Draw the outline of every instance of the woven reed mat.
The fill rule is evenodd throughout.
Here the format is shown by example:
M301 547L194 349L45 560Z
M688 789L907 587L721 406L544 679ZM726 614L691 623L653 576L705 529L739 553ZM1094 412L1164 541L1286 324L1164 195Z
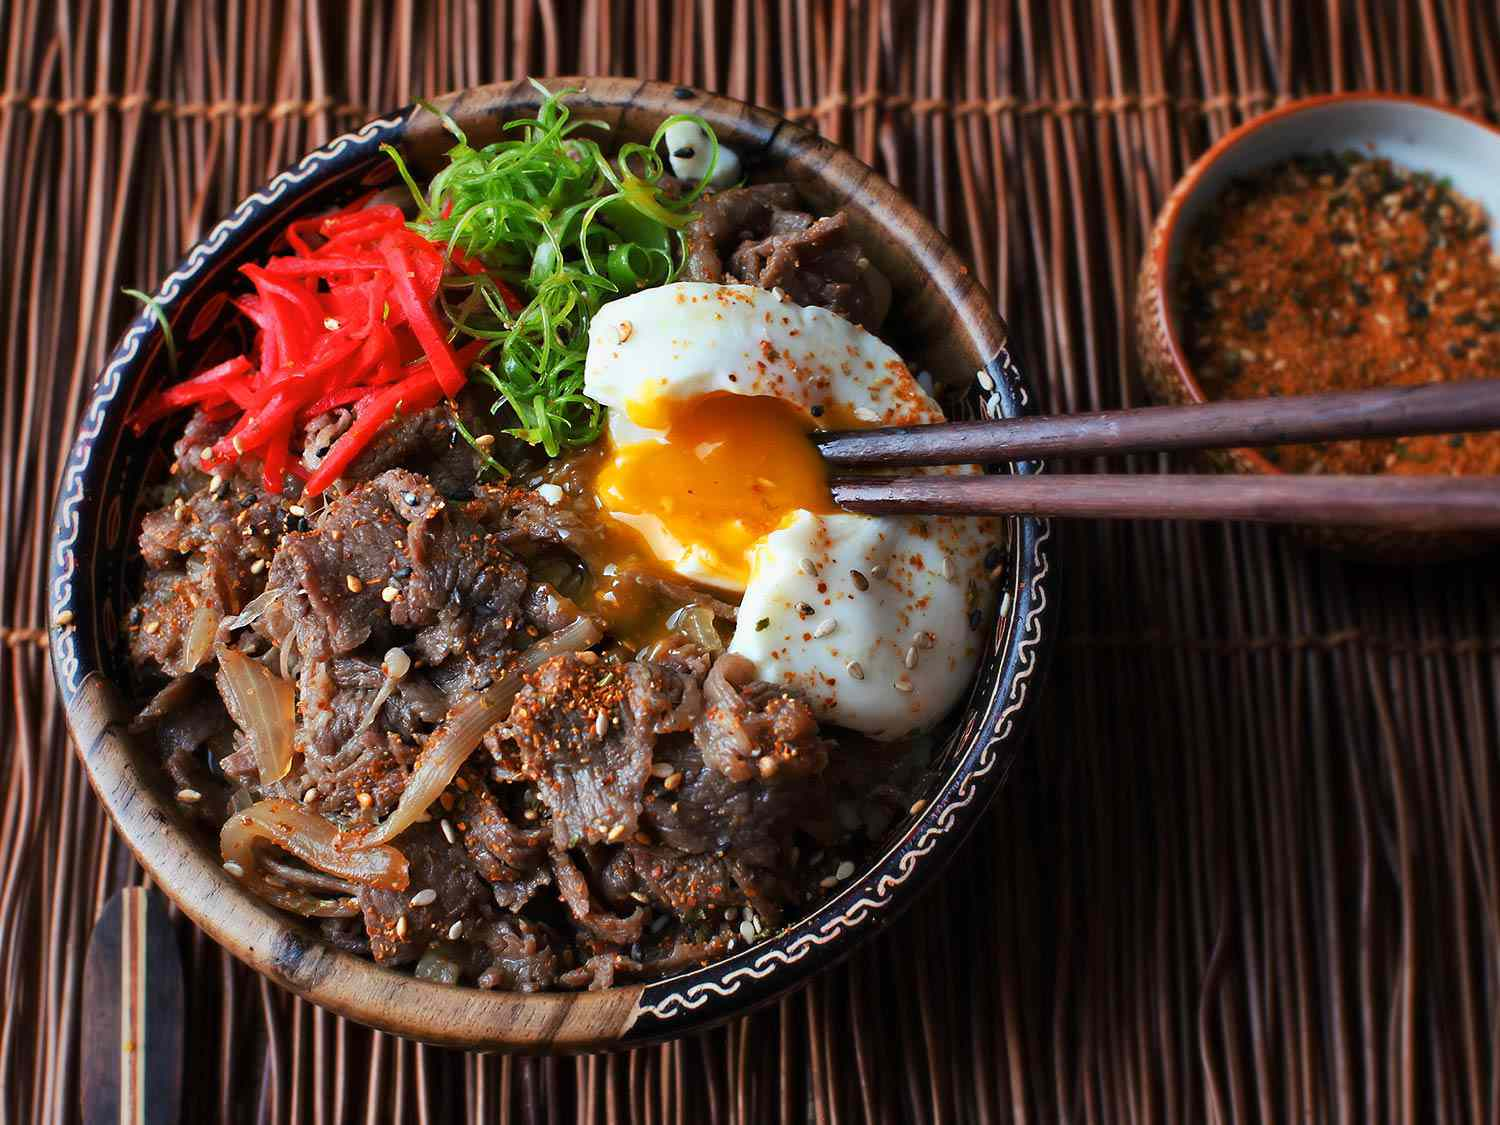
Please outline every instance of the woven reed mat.
M1408 572L1351 566L1303 552L1282 535L1241 527L1095 525L1068 528L1058 548L1065 630L1035 737L1019 771L958 863L891 932L800 994L721 1031L626 1056L520 1061L424 1049L344 1023L267 985L184 924L190 1015L187 1105L193 1122L700 1121L1479 1121L1500 1112L1494 1057L1500 1048L1500 732L1500 595L1493 563ZM46 514L79 400L131 309L121 285L153 286L193 238L268 175L340 129L419 94L528 73L604 72L671 77L790 110L853 149L910 193L962 247L996 297L1045 406L1074 410L1141 402L1127 311L1144 229L1184 163L1244 117L1295 93L1367 87L1420 91L1489 114L1500 91L1500 29L1493 4L1115 1L902 4L684 0L303 5L95 4L13 0L0 8L6 63L0 122L0 298L4 316L0 507L4 787L0 820L0 1110L10 1122L66 1121L76 1117L82 956L92 919L109 893L138 874L95 803L66 743L39 633Z

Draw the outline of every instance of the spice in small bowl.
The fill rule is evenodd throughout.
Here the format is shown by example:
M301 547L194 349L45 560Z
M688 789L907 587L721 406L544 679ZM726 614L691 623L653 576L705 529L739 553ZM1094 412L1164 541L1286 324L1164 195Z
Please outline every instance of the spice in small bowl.
M1297 155L1234 181L1190 230L1176 285L1184 348L1205 393L1210 399L1263 397L1500 376L1500 269L1491 242L1489 219L1480 205L1456 193L1446 181L1358 151ZM1265 450L1266 459L1290 472L1480 474L1500 472L1500 432L1341 442Z

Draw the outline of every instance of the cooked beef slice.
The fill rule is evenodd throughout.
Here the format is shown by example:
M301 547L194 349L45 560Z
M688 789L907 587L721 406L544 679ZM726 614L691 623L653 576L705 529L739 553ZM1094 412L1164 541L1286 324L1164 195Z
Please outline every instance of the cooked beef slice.
M724 654L709 671L703 685L705 706L693 728L694 739L705 762L732 781L741 782L755 776L767 781L817 775L826 767L831 743L820 737L815 717L806 701L788 690L753 681L755 669L751 662L735 654Z
M486 963L475 979L478 987L486 989L501 988L514 991L531 992L549 987L557 980L557 957L550 945L546 932L529 919L502 916L465 927L466 939L479 948L481 959Z
M688 250L682 273L683 279L715 282L736 280L768 289L779 288L800 305L827 307L871 331L877 330L889 311L892 287L852 237L845 211L819 219L802 208L793 185L782 183L736 188L708 195L695 204L700 216L687 228Z
M264 587L266 566L272 556L272 547L285 525L281 504L239 475L216 482L200 472L183 470L175 475L170 503L144 516L138 542L148 570L141 597L125 618L133 664L173 676L193 671L189 664L201 662L207 654L206 643L222 617L238 613ZM196 653L188 654L185 647L201 610L205 629Z
M440 404L413 414L404 415L383 427L345 472L345 479L356 481L371 480L390 469L398 468L426 475L440 495L450 498L467 498L474 488L480 467L478 454L463 438L447 405ZM473 433L484 433L486 428L476 420L484 415L465 409L463 423Z
M670 847L650 846L631 843L622 853L627 856L636 878L637 893L643 894L653 903L679 916L689 911L743 905L746 899L722 858L707 853L685 854Z
M539 825L521 827L507 817L496 797L476 774L467 773L449 818L461 838L470 859L480 874L491 886L496 905L517 912L542 888L552 881L548 858L549 828Z
M592 652L555 656L530 675L513 705L507 726L519 752L520 771L536 785L539 796L551 812L555 845L563 849L580 843L617 842L634 834L656 735L688 727L697 711L698 691L692 680L656 664L605 662Z
M302 657L324 659L346 654L368 644L379 650L393 639L393 628L415 634L412 654L435 666L457 655L487 677L498 666L519 616L520 599L526 588L526 570L501 544L494 530L473 517L490 515L482 505L449 505L423 476L394 468L334 501L317 517L312 531L285 536L271 566L271 583L290 592L277 611L263 618L263 630L279 643L290 633Z
M737 783L704 763L696 746L684 739L663 739L655 749L658 772L673 771L647 788L639 824L658 842L683 853L720 855L754 868L782 870L795 833L802 832L822 843L836 838L830 792L823 776L788 778L769 783L756 778Z
M590 934L602 941L628 947L640 938L646 916L645 911L638 906L628 917L623 918L611 912L607 906L594 902L594 895L583 873L565 851L554 851L550 857L560 896L576 922Z
M409 867L409 884L403 891L387 891L361 886L357 896L369 937L372 954L377 961L389 964L401 964L416 960L430 943L445 938L455 922L476 923L482 920L481 907L489 901L488 890L459 844L450 844L434 822L414 825L401 835L396 845L405 856ZM429 889L434 896L431 902L426 901Z

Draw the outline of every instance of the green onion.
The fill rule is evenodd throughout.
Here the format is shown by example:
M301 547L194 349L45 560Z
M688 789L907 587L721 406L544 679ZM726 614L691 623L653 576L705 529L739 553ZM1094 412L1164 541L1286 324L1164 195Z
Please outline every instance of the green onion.
M142 304L151 313L163 332L165 346L172 371L175 376L179 369L177 354L173 332L162 307L155 297L138 290L123 287L121 292Z
M563 100L578 90L550 91L533 81L544 97L535 117L508 123L505 138L476 150L450 116L438 114L456 141L443 168L422 192L397 151L387 150L418 203L417 231L485 267L481 274L449 272L440 297L457 334L493 342L490 362L476 366L471 377L494 393L493 412L509 407L518 423L507 432L556 456L565 449L587 445L601 433L602 408L582 391L590 321L607 300L674 280L682 254L682 229L697 216L690 208L707 185L708 174L678 199L663 193L664 164L657 150L669 124L690 119L706 129L717 155L717 142L702 119L679 114L663 122L649 145L626 143L612 162L585 130L608 130L606 123L573 119ZM520 300L519 310L507 302L507 291Z

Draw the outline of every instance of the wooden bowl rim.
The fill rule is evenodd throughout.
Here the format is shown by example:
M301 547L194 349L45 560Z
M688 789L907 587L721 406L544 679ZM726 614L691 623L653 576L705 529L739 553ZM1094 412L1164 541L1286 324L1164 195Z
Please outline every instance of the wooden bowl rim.
M1050 633L1044 632L1050 527L1044 520L1017 519L1012 527L1006 594L1014 599L1010 613L988 649L974 690L951 738L958 753L926 808L861 873L795 925L725 958L662 980L628 984L601 992L512 993L433 984L335 949L250 894L212 861L173 805L140 770L123 698L78 641L82 615L95 609L80 593L94 561L74 553L84 515L96 515L103 498L85 498L85 481L99 469L93 455L95 440L122 441L117 395L123 379L139 379L160 349L159 328L146 311L123 334L83 413L58 494L49 562L51 666L85 772L122 837L152 877L190 918L239 959L297 994L351 1019L424 1042L486 1050L565 1051L632 1046L721 1022L775 997L850 952L859 939L884 926L914 896L922 880L908 880L917 869L931 876L962 841L1007 774L1030 710ZM1004 330L986 295L950 246L906 198L845 150L768 111L687 87L619 78L544 78L547 83L585 84L590 117L603 108L657 107L664 113L688 107L715 123L747 122L767 129L765 151L795 144L823 183L851 194L869 186L885 193L877 221L885 232L905 233L904 247L926 266L984 362L976 378L994 408L1012 414L1029 406L1027 391L1003 346ZM340 154L388 139L404 142L418 111L409 106L331 141L254 193L192 248L160 292L170 302L200 269L213 273L230 228L298 201L280 197L287 185L335 179ZM474 88L438 99L441 105L486 96L506 115L536 99L525 82Z
M1366 102L1386 102L1406 104L1439 112L1500 135L1500 128L1469 111L1424 96L1376 91L1355 91L1311 96L1290 101L1253 117L1225 134L1194 162L1171 193L1158 220L1159 237L1154 240L1151 252L1157 280L1151 315L1155 318L1160 340L1164 341L1175 377L1192 404L1210 401L1186 356L1176 326L1175 273L1170 266L1170 251L1182 211L1197 196L1204 176L1212 166L1254 133L1307 111L1333 105ZM1280 474L1287 472L1255 448L1236 449L1240 461L1261 473Z

